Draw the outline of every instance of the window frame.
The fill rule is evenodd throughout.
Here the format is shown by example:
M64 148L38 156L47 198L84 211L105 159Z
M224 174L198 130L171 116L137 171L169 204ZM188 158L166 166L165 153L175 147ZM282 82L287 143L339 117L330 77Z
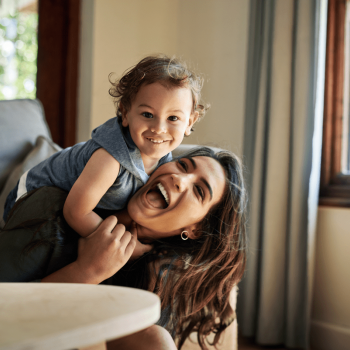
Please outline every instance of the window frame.
M36 96L41 102L44 108L46 120L51 132L53 141L64 148L74 145L76 142L76 134L77 114L79 53L81 0L38 0L38 45L37 68L37 89Z
M345 30L346 0L329 0L328 5L328 13L327 36L325 89L323 139L321 170L320 195L319 204L323 205L343 207L350 207L350 175L341 174L341 156L342 144L343 122L344 61L344 40Z

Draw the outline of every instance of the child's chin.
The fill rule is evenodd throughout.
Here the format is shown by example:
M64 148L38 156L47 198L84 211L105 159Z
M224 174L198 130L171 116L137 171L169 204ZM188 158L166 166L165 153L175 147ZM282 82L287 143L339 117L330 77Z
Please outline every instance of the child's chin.
M168 147L161 149L159 146L159 149L149 152L144 152L147 156L151 158L160 159L165 156L173 150Z

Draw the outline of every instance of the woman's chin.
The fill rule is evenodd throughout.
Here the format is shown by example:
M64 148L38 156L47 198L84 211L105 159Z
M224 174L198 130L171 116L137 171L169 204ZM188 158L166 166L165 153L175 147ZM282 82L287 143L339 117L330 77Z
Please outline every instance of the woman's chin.
M137 235L138 239L141 243L148 244L153 242L155 238L154 237L154 233L150 230L149 229L138 224L137 225Z
M158 232L146 227L137 224L137 231L138 239L140 242L149 244L157 240L172 236L178 235L182 232L176 232L178 231L163 233L165 232Z
M139 241L143 244L149 244L153 243L154 239L146 238L142 239L139 239Z

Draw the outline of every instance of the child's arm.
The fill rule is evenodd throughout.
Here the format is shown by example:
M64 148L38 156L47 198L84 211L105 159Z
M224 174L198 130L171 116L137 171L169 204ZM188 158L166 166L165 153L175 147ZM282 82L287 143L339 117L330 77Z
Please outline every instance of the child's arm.
M113 184L119 173L120 167L120 163L104 149L100 148L92 154L84 169L70 191L64 205L63 212L65 218L68 224L78 233L84 237L95 231L102 221L102 218L93 211L96 206L102 197Z

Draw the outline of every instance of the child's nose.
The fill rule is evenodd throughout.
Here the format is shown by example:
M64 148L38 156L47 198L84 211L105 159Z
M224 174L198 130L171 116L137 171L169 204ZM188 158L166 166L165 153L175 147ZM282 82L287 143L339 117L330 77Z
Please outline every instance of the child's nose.
M154 121L154 122L151 126L151 132L156 133L154 134L159 134L166 133L166 123L162 121Z
M173 181L173 183L178 192L183 192L188 188L192 181L193 174L172 174L171 177Z

